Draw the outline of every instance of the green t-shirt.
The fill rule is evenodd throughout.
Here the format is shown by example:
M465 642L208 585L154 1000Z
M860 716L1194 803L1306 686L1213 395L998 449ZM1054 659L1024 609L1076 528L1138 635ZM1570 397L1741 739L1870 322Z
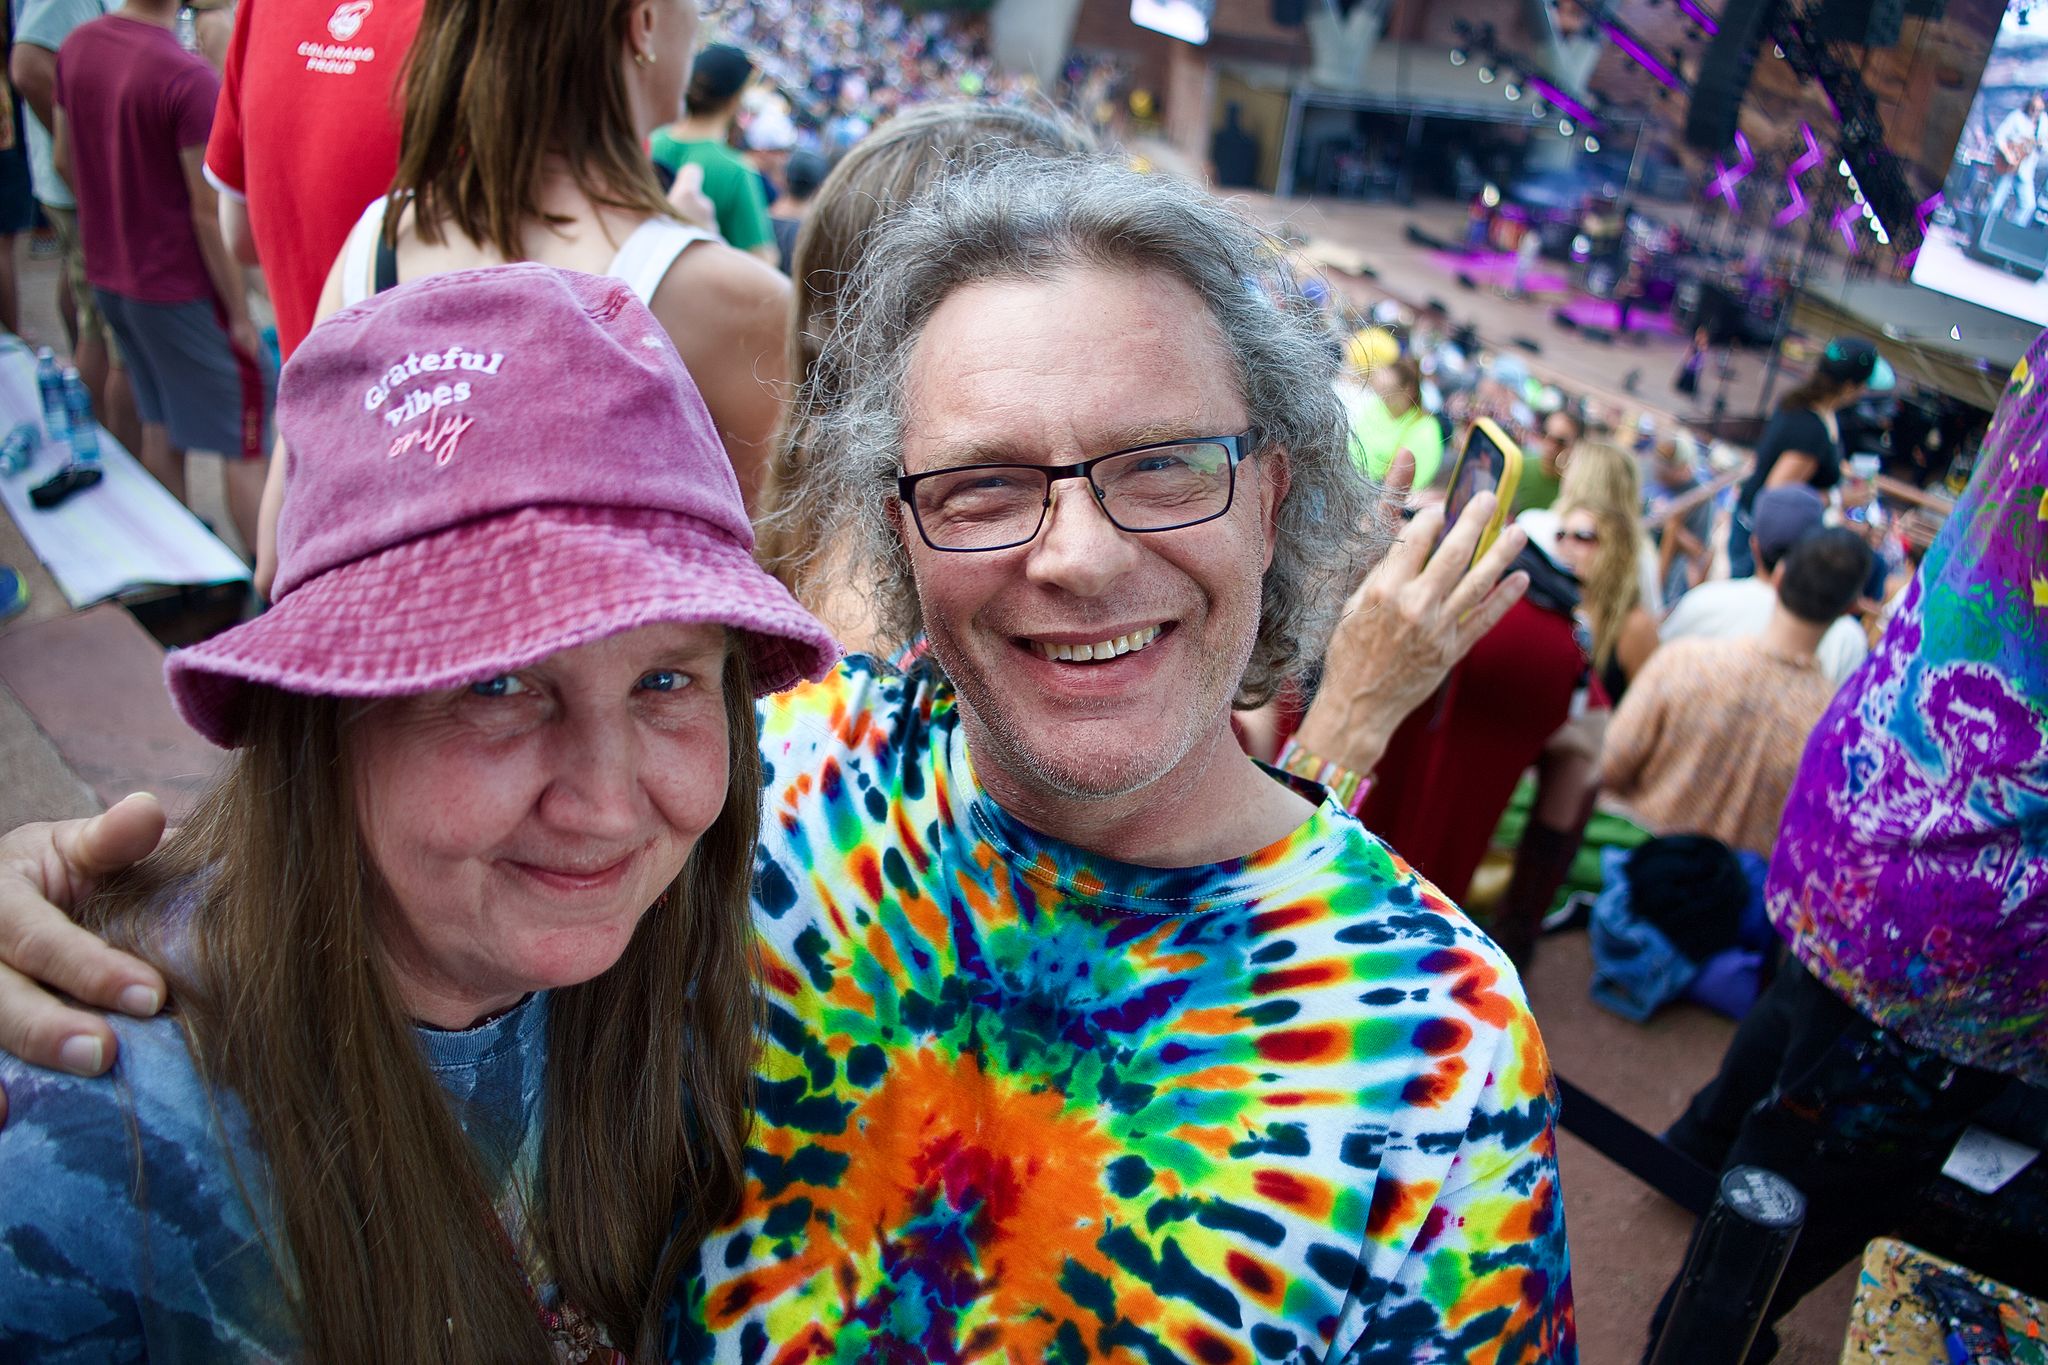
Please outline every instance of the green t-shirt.
M1350 450L1355 463L1375 480L1384 480L1398 451L1407 448L1415 460L1414 489L1428 488L1434 482L1441 467L1444 445L1441 426L1430 412L1415 406L1396 418L1376 393L1365 389L1346 398L1350 417Z
M1558 497L1562 481L1546 470L1540 457L1532 456L1523 462L1513 506L1513 514L1518 515L1523 511L1553 507Z
M664 129L656 132L649 145L653 161L678 174L684 165L696 164L702 168L704 193L716 209L718 231L730 246L747 251L775 242L761 179L739 155L722 143L711 141L683 141Z

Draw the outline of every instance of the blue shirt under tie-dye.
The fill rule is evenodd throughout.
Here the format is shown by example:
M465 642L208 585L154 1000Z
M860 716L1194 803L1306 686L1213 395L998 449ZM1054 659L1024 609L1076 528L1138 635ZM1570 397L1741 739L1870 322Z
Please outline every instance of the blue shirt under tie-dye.
M276 1245L277 1222L245 1113L230 1093L211 1091L200 1081L180 1023L163 1016L150 1021L111 1019L119 1040L119 1064L107 1078L87 1079L40 1070L0 1054L0 1080L10 1100L9 1122L0 1132L0 1359L66 1363L271 1361L297 1358L301 1348L285 1285L265 1239ZM422 1050L478 1156L487 1187L499 1190L499 1212L546 1304L555 1301L548 1275L522 1233L538 1163L548 1013L545 992L473 1030L418 1030Z
M951 691L923 672L908 681L852 659L826 681L764 702L762 752L769 769L755 906L766 958L768 1042L743 1211L707 1242L679 1304L675 1356L726 1361L1573 1361L1576 1354L1548 1063L1514 973L1498 950L1433 888L1329 801L1287 838L1236 861L1182 871L1131 867L1043 838L1003 813L975 784Z

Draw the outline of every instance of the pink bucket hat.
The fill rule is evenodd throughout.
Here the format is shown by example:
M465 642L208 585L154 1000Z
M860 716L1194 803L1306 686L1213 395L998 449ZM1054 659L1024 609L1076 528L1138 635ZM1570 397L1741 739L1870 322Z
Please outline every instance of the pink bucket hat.
M277 418L287 446L289 495L279 524L274 605L264 615L166 659L166 680L178 713L213 744L233 748L242 728L250 683L306 694L375 698L457 687L531 665L558 652L654 623L721 624L741 632L759 694L823 676L839 654L827 630L751 558L752 535L736 478L700 394L662 328L624 283L529 263L429 276L338 313L315 328L281 375Z

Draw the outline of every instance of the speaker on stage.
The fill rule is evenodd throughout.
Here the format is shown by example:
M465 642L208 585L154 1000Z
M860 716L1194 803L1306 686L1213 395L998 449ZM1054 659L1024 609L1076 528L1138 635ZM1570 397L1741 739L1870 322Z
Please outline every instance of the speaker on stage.
M1703 56L1685 123L1685 143L1704 152L1720 154L1733 143L1743 102L1761 45L1782 0L1732 0L1722 9L1721 26Z
M2048 273L2048 228L2033 219L2023 224L2013 222L2002 212L1987 215L1966 251L1973 258L1994 265L2029 280L2038 280Z

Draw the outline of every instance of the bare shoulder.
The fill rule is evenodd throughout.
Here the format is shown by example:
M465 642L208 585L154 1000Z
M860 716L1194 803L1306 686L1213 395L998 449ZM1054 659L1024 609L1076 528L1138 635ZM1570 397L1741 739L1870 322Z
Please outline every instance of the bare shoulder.
M757 257L717 241L690 246L679 256L656 290L652 307L658 317L704 317L707 309L726 313L767 312L780 317L789 307L790 283L784 275Z

